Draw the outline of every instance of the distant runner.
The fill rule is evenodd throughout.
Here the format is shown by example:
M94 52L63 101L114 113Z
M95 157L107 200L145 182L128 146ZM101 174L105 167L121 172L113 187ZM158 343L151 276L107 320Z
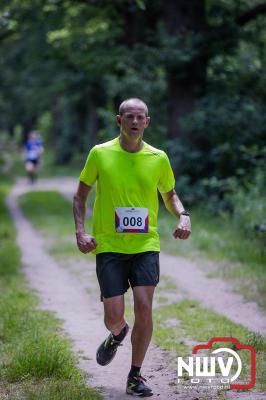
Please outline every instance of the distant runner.
M120 129L120 136L103 144L94 146L90 151L85 165L80 175L80 182L74 198L73 208L76 227L77 248L83 253L93 252L96 256L96 268L104 309L104 322L110 333L98 348L96 356L97 362L104 366L111 362L129 329L124 317L124 294L131 285L133 292L135 320L131 335L132 351L132 364L127 378L126 393L135 396L148 397L153 395L152 390L141 375L141 367L151 339L153 326L152 317L152 303L155 288L159 281L159 260L160 244L157 230L158 190L161 194L166 208L178 221L173 233L174 238L187 239L192 231L189 214L184 208L174 189L175 183L173 172L168 158L165 152L155 148L143 141L143 134L150 122L147 105L139 98L129 98L120 105L116 121ZM85 232L84 226L88 194L96 181L97 183L96 197L93 212L93 236Z
M37 131L31 131L25 144L25 167L29 178L32 183L36 180L41 155L43 152L43 144L41 139Z

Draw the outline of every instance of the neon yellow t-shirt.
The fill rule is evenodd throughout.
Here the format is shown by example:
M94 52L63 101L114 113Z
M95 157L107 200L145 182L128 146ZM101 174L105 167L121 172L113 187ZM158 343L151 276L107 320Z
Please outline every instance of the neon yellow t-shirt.
M173 189L175 185L174 175L166 153L153 147L146 143L139 152L131 153L124 150L120 145L119 139L116 138L105 143L93 147L89 153L86 163L80 175L80 181L91 187L97 180L96 196L93 211L93 235L98 243L95 254L106 252L116 252L128 254L133 254L148 251L160 251L160 243L157 228L158 200L158 191L165 193ZM117 229L116 207L126 207L135 210L144 209L148 216L146 220L148 226L140 232L127 232Z

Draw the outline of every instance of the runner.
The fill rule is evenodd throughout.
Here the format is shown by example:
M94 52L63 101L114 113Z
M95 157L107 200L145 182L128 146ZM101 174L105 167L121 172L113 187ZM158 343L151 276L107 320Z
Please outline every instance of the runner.
M37 176L38 166L39 168L40 157L44 149L43 150L43 145L42 140L41 140L37 131L31 131L28 136L28 139L25 144L25 167L29 178L32 183L36 180Z
M131 98L124 101L120 106L116 121L120 129L120 136L103 144L94 146L89 153L86 163L80 175L80 182L74 198L73 208L76 228L77 246L82 253L93 252L96 256L96 268L104 309L104 322L110 333L98 348L96 356L97 362L104 366L111 362L129 329L124 317L124 294L131 285L133 293L135 320L131 335L132 351L132 364L127 378L126 393L137 396L146 397L152 396L152 390L141 375L140 370L151 339L153 326L152 319L152 303L155 288L159 281L159 258L160 244L157 230L158 190L161 194L166 207L178 221L173 233L174 238L187 239L191 231L189 213L185 210L174 189L175 184L173 172L166 154L143 141L143 134L150 122L147 105L141 99ZM96 181L97 183L96 197L93 212L93 236L87 233L84 226L88 194Z

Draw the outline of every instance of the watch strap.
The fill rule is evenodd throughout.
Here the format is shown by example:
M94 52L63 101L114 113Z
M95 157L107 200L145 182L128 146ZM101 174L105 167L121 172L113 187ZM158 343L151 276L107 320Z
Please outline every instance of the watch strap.
M181 212L180 215L188 216L191 214L186 210L185 210Z

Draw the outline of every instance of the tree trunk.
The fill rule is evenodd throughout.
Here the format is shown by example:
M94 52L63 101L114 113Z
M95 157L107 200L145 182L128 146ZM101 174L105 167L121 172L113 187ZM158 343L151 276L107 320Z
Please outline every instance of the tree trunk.
M188 61L181 63L178 59L174 65L166 65L168 98L168 137L172 139L179 136L181 133L180 118L191 112L193 109L195 99L204 93L206 81L207 64L208 60L204 51L201 52L197 50L196 55ZM178 2L174 0L165 0L165 23L167 35L186 39L187 33L200 34L204 34L207 29L204 0L179 0ZM189 52L189 49L184 48L184 52Z
M15 127L14 125L9 124L8 127L7 131L8 130L9 137L12 138L14 137Z
M62 114L61 110L59 106L59 99L56 99L56 100L53 105L51 110L52 118L52 144L54 149L57 145L58 139L61 135L61 128Z
M24 143L27 141L29 133L33 130L36 129L37 117L33 116L22 123L22 142Z
M91 95L89 95L87 99L87 110L86 127L85 131L86 133L84 143L86 149L90 148L97 144L99 139L98 131L99 129L99 120L98 116L97 111L98 106L95 101L95 96Z

